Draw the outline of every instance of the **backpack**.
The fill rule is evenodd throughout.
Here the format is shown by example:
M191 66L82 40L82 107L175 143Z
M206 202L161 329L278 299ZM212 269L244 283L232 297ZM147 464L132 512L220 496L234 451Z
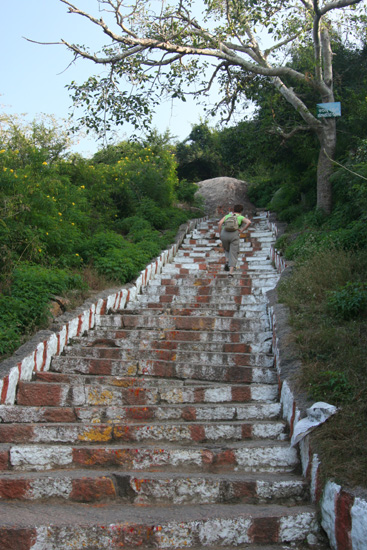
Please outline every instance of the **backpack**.
M225 219L224 224L224 228L226 231L233 232L238 230L239 229L239 225L237 215L235 214L229 214L227 218Z

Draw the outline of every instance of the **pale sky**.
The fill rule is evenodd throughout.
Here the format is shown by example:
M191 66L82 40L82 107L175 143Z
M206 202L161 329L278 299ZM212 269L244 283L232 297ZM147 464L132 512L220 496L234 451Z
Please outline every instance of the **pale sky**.
M42 113L54 115L59 119L67 119L71 103L69 93L65 86L74 80L82 84L90 75L97 74L97 69L93 63L85 60L79 60L76 65L68 66L72 60L72 54L63 46L43 46L26 41L23 37L43 42L56 42L63 38L71 42L96 45L96 50L103 42L103 37L91 23L76 15L67 13L67 6L58 0L0 0L1 8L2 29L0 35L0 43L2 54L0 74L0 100L1 112L16 114L25 113L30 121ZM169 103L162 104L152 124L162 133L169 127L171 134L183 141L189 134L193 125L199 122L204 113L191 102L186 103L178 102L173 106ZM103 145L94 138L83 138L75 150L86 156L91 155ZM95 0L74 0L76 5L86 10L96 4ZM119 138L126 139L134 130L128 127L119 129Z

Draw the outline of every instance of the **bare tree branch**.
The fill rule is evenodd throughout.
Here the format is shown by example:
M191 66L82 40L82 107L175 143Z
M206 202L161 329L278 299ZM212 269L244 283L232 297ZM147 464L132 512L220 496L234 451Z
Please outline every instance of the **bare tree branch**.
M284 140L288 140L290 139L296 134L300 132L313 130L310 126L304 126L300 125L295 127L291 130L292 131L287 132L282 129L282 128L278 126L275 128L269 130L269 133L281 136Z
M328 12L335 9L339 9L350 6L355 5L361 2L361 0L337 0L326 5L321 9L320 10L320 15L322 16L326 14Z

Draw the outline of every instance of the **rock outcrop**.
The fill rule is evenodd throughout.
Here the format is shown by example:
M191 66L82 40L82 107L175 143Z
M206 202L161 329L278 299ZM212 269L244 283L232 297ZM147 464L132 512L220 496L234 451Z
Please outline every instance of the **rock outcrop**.
M229 177L218 177L195 183L200 187L196 193L204 198L204 204L205 212L209 215L221 215L226 213L232 207L236 204L244 204L244 214L250 216L256 211L255 207L249 200L247 196L247 182Z

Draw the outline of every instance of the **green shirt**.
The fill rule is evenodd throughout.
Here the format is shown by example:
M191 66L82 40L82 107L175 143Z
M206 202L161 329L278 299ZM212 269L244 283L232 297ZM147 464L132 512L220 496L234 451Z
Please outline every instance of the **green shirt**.
M239 214L236 214L238 222L239 227L240 227L243 221L244 219L245 221L245 217ZM234 214L236 213L230 213L225 216L224 221L229 217L233 215Z

